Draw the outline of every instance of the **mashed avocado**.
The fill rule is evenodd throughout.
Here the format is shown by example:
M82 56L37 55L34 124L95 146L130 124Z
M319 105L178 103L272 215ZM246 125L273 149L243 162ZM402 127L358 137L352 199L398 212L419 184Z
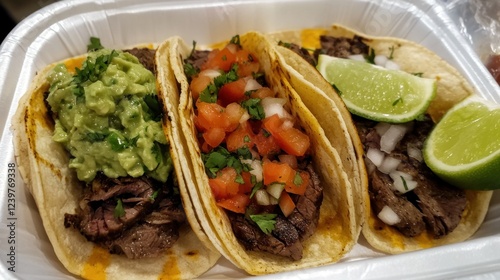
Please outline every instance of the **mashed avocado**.
M64 64L56 66L48 76L48 80L51 86L47 100L56 118L53 140L63 144L71 154L70 167L75 169L80 181L91 182L99 171L110 178L129 176L135 177L147 175L165 183L172 167L167 145L167 140L163 132L161 122L161 109L157 101L156 82L153 73L142 66L136 57L126 52L107 49L101 49L89 53L87 60L83 63L82 68L76 70L76 74L70 74Z

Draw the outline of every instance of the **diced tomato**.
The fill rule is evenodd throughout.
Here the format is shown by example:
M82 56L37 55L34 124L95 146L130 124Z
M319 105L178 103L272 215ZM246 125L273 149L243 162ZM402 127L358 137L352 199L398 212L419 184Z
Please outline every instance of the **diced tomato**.
M277 182L288 184L293 181L296 172L286 163L282 163L272 162L268 160L263 160L263 179L264 185L268 185L272 183Z
M302 195L304 194L309 183L310 176L308 172L301 172L297 171L294 175L293 179L286 184L285 187L286 192L295 194ZM301 180L300 184L295 184L298 182L295 182L295 176L298 174L300 176Z
M217 205L221 207L236 213L239 213L244 214L247 206L250 204L250 200L249 195L245 194L238 193L230 198L224 199L217 201Z
M209 69L218 69L222 70L226 72L230 70L233 63L235 63L236 58L235 53L232 52L228 46L227 46L220 50L212 50L207 60L201 67L202 70Z
M263 87L251 93L250 96L252 98L256 98L263 99L267 97L274 97L275 95L275 93L268 87Z
M196 101L198 98L200 94L211 82L211 78L207 76L204 76L200 75L195 77L194 77L191 82L189 87L192 94L192 98Z
M279 199L279 203L278 203L282 212L283 212L284 216L287 217L292 213L296 206L289 194L286 192L282 192L280 197Z
M245 92L246 80L242 78L241 78L237 80L236 81L225 84L221 87L218 93L218 99L223 103L220 103L224 106L225 106L230 103L234 102L238 102L242 101L245 97Z
M202 141L201 146L201 150L203 153L207 153L211 151L210 150L214 147L212 147L209 145L204 141Z
M252 176L251 173L250 173L246 171L242 171L241 173L244 183L240 185L239 193L242 193L247 194L251 192L253 187L252 178L251 180Z
M238 193L239 189L239 183L235 181L237 176L236 170L230 167L226 167L218 172L216 178L209 178L209 184L216 200L228 198L233 196Z
M226 146L228 151L233 152L240 148L245 146L251 149L254 145L253 139L254 135L251 129L249 124L246 122L242 122L239 127L227 136L226 142Z
M263 129L261 129L258 134L254 136L254 142L260 155L265 156L267 156L271 154L277 153L281 150L278 144L274 138L273 136Z
M296 156L303 156L309 148L310 144L310 140L308 135L297 129L293 127L287 127L285 128L282 126L283 122L278 115L274 115L263 120L263 124L267 131L268 131L273 135L281 149L282 149L289 154Z
M242 49L243 50L238 50L235 55L236 55L236 59L235 59L238 64L238 70L237 72L239 77L243 77L250 76L254 73L258 73L260 66L260 64L255 56L251 54L247 51Z
M225 113L224 107L221 106L215 103L197 102L197 112L198 110L197 118L197 122L198 126L206 130L216 127L221 128L227 128L230 124L228 119Z
M223 141L226 135L225 130L222 128L216 127L208 129L206 132L203 133L203 137L206 143L212 147L216 147L220 145Z
M225 112L230 123L230 128L229 126L228 131L232 131L236 129L240 123L240 120L242 117L246 112L246 110L237 103L231 103L226 106L226 108Z
M309 148L310 144L310 140L308 135L297 129L292 127L285 129L281 129L275 137L278 144L281 148L289 154L297 156L303 156Z

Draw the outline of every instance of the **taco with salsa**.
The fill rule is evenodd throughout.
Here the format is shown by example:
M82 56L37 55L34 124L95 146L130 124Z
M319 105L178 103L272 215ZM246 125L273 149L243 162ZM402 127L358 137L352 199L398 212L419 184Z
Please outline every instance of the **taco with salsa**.
M173 140L170 121L165 114L165 101L158 97L155 73L160 69L164 72L170 69L168 64L158 65L155 61L155 49L150 45L121 50L103 48L98 38L92 38L88 54L49 65L36 75L29 90L21 99L12 124L16 160L22 177L36 204L47 235L57 257L69 272L87 279L155 279L164 278L189 279L199 276L213 266L220 256L207 240L197 223L182 177L175 176L171 144Z
M362 231L365 238L375 249L392 254L422 249L463 241L472 236L483 222L493 192L463 190L445 183L432 173L423 160L421 151L425 140L435 124L449 108L473 93L472 88L459 72L437 55L419 44L398 38L384 37L372 37L339 25L335 25L329 29L309 29L297 31L287 31L270 34L268 38L279 52L281 62L287 70L292 85L308 107L316 116L322 126L327 126L331 118L328 113L317 109L316 96L310 97L309 93L315 90L320 91L336 105L348 126L348 131L351 136L357 134L359 138L353 136L353 147L359 156L361 184L355 186L355 196L364 206L364 223ZM437 93L424 115L415 120L402 124L380 123L351 114L343 102L338 88L328 83L315 68L319 55L327 55L349 59L358 59L410 73L437 80ZM399 131L396 137L383 136L389 129ZM332 135L328 135L332 142L336 140Z
M172 108L179 117L179 157L197 217L203 230L218 250L235 265L253 275L257 275L317 266L336 262L353 247L357 239L359 226L354 215L352 189L338 152L327 139L323 130L316 119L306 107L284 76L282 67L278 65L272 48L261 33L249 32L203 50L187 44L180 38L170 41L171 46L170 57L180 91L179 105Z

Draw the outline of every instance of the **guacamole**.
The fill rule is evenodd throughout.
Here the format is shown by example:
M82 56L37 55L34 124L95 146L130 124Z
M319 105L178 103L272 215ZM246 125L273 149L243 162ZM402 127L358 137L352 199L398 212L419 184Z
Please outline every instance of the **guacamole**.
M100 49L89 53L81 68L77 69L75 74L70 73L64 64L56 66L48 77L50 88L47 100L55 117L55 126L53 140L64 145L71 155L70 167L75 169L79 180L87 182L91 182L99 171L110 178L129 176L135 177L146 175L165 183L173 166L168 151L168 143L162 129L161 110L157 97L155 76L141 64L135 56L118 50Z

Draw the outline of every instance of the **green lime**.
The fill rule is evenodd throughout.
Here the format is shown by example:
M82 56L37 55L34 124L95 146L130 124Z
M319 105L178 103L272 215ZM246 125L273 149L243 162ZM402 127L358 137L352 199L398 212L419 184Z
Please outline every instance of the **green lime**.
M424 144L423 154L425 162L433 172L446 181L460 188L480 190L500 189L500 106L477 96L467 98L450 109L436 125Z
M423 78L403 71L387 69L361 61L338 58L326 55L319 55L317 69L321 74L338 92L351 113L373 120L395 123L401 123L411 121L425 112L436 93L436 83L434 79Z

